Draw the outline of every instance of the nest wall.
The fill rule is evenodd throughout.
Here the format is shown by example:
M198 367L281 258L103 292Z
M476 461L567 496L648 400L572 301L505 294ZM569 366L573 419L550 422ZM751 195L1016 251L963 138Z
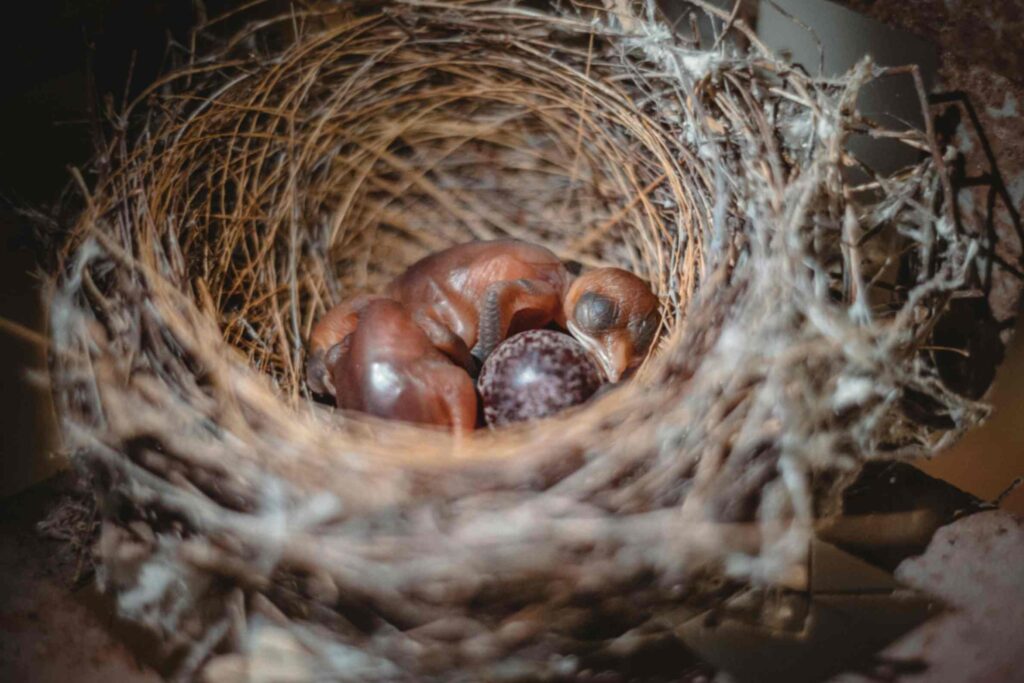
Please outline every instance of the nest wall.
M944 156L930 130L885 130L857 114L857 92L872 79L914 74L863 63L840 79L814 78L769 53L742 22L706 6L719 38L706 45L673 32L650 5L595 7L459 2L346 2L255 20L225 39L209 26L182 64L114 120L65 251L52 302L53 382L67 441L95 493L103 522L97 571L125 615L157 630L182 654L179 675L232 681L254 663L303 676L343 680L520 679L600 670L658 640L733 580L800 586L812 518L814 476L872 458L929 455L983 417L985 408L950 391L939 379L928 342L948 299L973 287L982 233L956 213ZM539 424L459 436L333 411L314 402L302 380L305 341L315 320L342 297L383 284L420 256L459 242L509 236L539 242L578 266L620 265L652 281L666 320L655 348L633 381L585 406ZM872 135L920 149L919 163L883 178L845 151L850 135Z

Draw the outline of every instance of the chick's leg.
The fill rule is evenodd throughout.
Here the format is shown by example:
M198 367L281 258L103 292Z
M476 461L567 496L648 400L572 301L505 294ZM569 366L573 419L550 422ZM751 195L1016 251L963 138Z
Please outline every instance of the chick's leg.
M478 315L479 323L478 341L471 353L482 362L508 334L512 323L517 314L529 311L533 316L532 322L541 327L556 318L561 304L560 297L554 287L542 280L520 279L494 283L488 287L479 305Z
M348 350L351 340L351 333L340 342L335 344L326 350L320 349L314 352L308 361L307 370L307 384L311 391L318 394L328 394L336 397L337 393L333 377L335 365Z
M473 381L467 374L460 369L450 366L445 371L446 379L443 383L443 400L447 407L452 431L456 433L472 432L476 428L478 409L478 400Z
M306 382L309 389L312 393L319 394L334 394L329 370L325 361L326 352L322 349L318 349L312 353L307 362L306 375Z

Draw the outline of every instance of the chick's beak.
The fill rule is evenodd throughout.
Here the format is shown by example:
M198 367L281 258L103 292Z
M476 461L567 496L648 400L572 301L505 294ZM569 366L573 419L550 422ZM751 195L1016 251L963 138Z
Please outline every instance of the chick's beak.
M598 353L603 368L609 382L613 383L618 382L629 368L632 358L632 348L629 340L622 335L610 335L599 349Z
M620 335L612 334L608 335L603 338L596 338L582 332L573 322L569 320L567 327L573 337L577 339L597 362L607 381L611 383L617 382L628 368L631 355L631 347L629 341Z

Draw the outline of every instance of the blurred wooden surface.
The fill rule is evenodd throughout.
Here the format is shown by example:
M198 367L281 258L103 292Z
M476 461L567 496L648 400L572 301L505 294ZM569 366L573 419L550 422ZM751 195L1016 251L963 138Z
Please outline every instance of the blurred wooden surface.
M1024 475L1024 338L1024 330L1019 329L989 397L996 411L985 425L969 433L953 448L929 461L915 463L919 468L935 477L949 481L965 491L987 500L992 500L1005 490L1016 478ZM1006 497L1001 507L1008 511L1024 515L1024 485Z

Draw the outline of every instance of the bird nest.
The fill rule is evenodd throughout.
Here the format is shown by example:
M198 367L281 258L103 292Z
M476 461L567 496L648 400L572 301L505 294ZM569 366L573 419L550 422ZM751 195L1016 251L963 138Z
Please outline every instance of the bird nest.
M818 79L772 55L741 20L707 5L713 40L680 36L649 6L436 1L340 2L252 20L237 34L206 27L185 62L114 120L63 258L52 301L53 383L68 445L96 495L103 525L98 547L100 583L117 596L120 613L156 629L179 655L180 675L237 681L252 665L298 680L496 680L565 677L615 668L735 582L799 585L815 507L815 474L850 468L869 458L931 454L985 414L941 383L928 343L944 304L974 280L978 244L956 214L943 153L930 130L886 130L856 112L857 92L871 80L915 73L863 63L841 78ZM423 255L460 242L511 236L542 244L578 267L621 265L650 281L665 318L655 348L631 382L563 415L527 425L458 435L336 411L314 401L304 382L304 344L316 319L347 294L379 287ZM897 140L920 151L919 162L890 176L876 175L846 149L851 135Z

